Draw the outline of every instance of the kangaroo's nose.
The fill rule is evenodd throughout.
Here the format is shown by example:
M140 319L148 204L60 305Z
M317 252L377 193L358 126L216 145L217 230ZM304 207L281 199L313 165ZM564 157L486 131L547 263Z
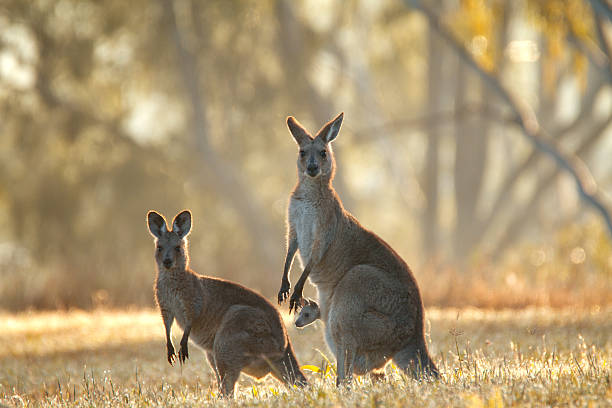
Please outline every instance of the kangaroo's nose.
M318 171L318 165L314 164L308 164L307 168L307 172L312 176L316 175Z
M167 258L163 260L163 263L166 268L170 268L172 264L172 260Z

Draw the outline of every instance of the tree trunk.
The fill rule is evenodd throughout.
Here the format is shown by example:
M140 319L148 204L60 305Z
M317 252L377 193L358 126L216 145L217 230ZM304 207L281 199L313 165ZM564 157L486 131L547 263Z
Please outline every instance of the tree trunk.
M483 183L489 139L488 135L490 124L486 117L486 112L479 115L468 117L456 124L454 180L456 211L456 220L453 243L455 259L462 262L470 253L477 238L479 222L475 222L476 212ZM484 101L488 101L491 96L479 84L463 63L459 62L456 83L456 93L455 102L456 106L463 106L470 101L469 90L473 94L472 98L478 97Z
M191 122L193 141L197 151L201 156L201 176L196 179L200 182L205 182L223 197L223 202L233 208L248 235L252 250L251 258L260 271L254 273L250 276L261 276L261 272L269 273L277 268L280 272L282 251L278 241L282 235L280 228L274 228L273 223L267 219L265 210L258 202L249 185L238 176L239 172L229 161L222 159L209 143L209 131L206 115L206 104L200 86L195 57L189 52L184 43L176 18L171 0L161 0L164 12L170 26L177 55L177 62L181 78L187 94L192 113Z
M423 255L425 260L437 255L438 247L439 221L438 217L439 197L438 187L439 183L439 154L440 130L439 126L432 126L428 133L425 161L422 184L426 202L421 226L422 236ZM442 39L434 29L430 28L428 39L429 66L428 91L428 112L437 112L441 110L442 92L442 54L441 49L443 45Z

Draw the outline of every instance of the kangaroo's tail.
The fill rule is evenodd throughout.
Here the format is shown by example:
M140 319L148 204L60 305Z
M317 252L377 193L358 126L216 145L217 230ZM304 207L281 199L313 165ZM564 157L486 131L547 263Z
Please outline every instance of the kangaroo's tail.
M309 384L301 369L295 355L292 345L288 340L284 355L280 362L282 376L284 381L290 384L295 385L299 387L303 387Z
M405 371L411 373L414 378L419 379L426 375L435 378L439 378L439 372L435 364L431 358L427 350L426 346L423 341L422 344L414 343L408 345L397 353L393 358L396 365Z

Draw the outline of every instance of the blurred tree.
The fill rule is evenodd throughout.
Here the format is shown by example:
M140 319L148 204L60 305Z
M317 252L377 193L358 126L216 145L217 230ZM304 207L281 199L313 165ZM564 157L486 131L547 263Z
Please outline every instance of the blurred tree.
M502 215L499 209L516 181L530 164L545 153L556 161L558 166L566 169L574 178L581 196L601 214L612 232L612 224L609 211L594 187L587 169L576 155L582 153L604 134L609 123L610 113L598 123L594 124L576 151L569 153L563 153L558 140L575 128L581 119L591 113L593 93L589 93L574 122L565 129L558 130L551 138L540 129L549 127L544 123L538 124L537 119L531 116L530 108L504 87L498 61L495 65L480 44L490 44L496 36L485 27L502 27L498 37L505 38L507 12L501 13L489 12L499 3L470 0L461 3L466 15L472 18L472 27L468 24L467 34L454 36L430 7L422 2L408 2L424 12L435 31L441 33L462 58L462 62L476 69L485 84L495 91L517 116L516 120L532 143L535 150L518 169L507 178L485 223L479 229L474 210L478 200L478 188L484 167L483 159L486 155L486 131L482 128L460 129L456 142L455 171L455 183L457 214L455 241L455 253L461 256L470 254L474 244L486 236L484 232ZM592 28L584 23L590 20L588 3L578 1L535 1L527 3L541 26L543 34L548 46L542 64L543 89L541 119L555 120L555 104L560 103L559 90L563 83L556 81L558 62L563 56L571 35L575 41L590 42ZM532 204L515 213L516 219L508 224L496 248L496 253L508 246L516 236L517 226L524 226L534 213ZM584 67L586 55L581 54L582 47L577 47L577 51L572 54L573 72L581 82L586 83ZM541 195L541 190L555 179L552 175L545 175L534 192L530 202L535 203ZM466 79L461 68L458 77L458 102L464 98ZM469 51L461 44L459 38L466 38L470 46ZM605 34L600 34L601 47L605 48ZM501 16L501 24L488 22ZM601 21L595 16L599 28ZM488 97L483 103L491 103ZM465 18L459 22L465 24ZM556 100L549 99L554 95Z
M610 149L604 137L609 131L611 69L608 9L603 1L519 0L424 1L453 32L454 45L440 37L439 30L400 2L251 0L245 2L181 0L142 1L6 0L0 3L0 209L0 307L88 307L98 303L150 305L154 263L143 215L155 207L170 217L185 206L194 210L193 263L195 270L240 281L269 295L276 293L284 248L284 223L287 195L295 181L295 147L285 127L286 115L295 115L313 130L339 111L347 112L342 137L335 144L340 169L335 182L346 206L415 264L437 257L464 261L480 251L500 252L546 224L567 222L583 213L574 208L558 214L545 210L568 197L558 189L558 168L545 160L540 150L515 137L516 114L482 81L496 80L533 105L540 125L565 157L577 156L594 168L597 177L611 170L601 155ZM477 63L478 77L452 57L459 48Z

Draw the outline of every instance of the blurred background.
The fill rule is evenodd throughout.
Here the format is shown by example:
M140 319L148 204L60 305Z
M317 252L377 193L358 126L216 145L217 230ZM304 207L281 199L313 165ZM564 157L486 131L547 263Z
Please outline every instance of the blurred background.
M279 287L285 250L285 217L288 196L295 183L297 148L285 125L287 115L294 115L313 133L342 110L346 113L341 133L334 143L338 169L334 184L346 208L392 245L413 268L427 305L496 307L593 305L612 304L612 244L608 214L612 189L611 7L606 0L435 0L423 1L379 0L125 1L61 0L1 0L0 13L0 309L153 306L154 246L145 224L145 212L154 208L170 219L184 207L195 214L191 240L192 267L198 272L236 280L274 299ZM302 269L294 262L293 281Z

